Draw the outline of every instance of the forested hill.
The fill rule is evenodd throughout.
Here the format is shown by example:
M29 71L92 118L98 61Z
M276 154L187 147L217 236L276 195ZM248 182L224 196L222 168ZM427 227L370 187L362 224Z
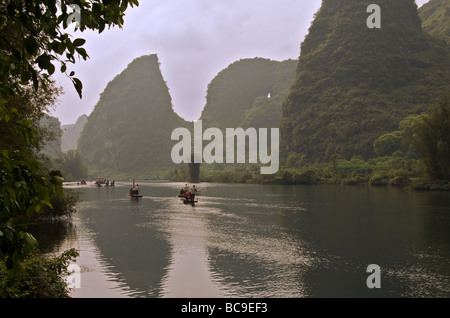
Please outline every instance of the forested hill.
M422 29L417 7L414 0L381 0L377 2L381 8L381 28L368 28L366 21L370 14L366 10L373 1L363 0L324 0L310 28L309 33L302 44L297 77L284 104L281 125L281 152L285 158L291 153L305 155L311 160L328 160L332 154L338 154L350 159L353 155L360 155L367 159L375 156L373 145L375 139L383 134L396 130L400 121L408 115L422 112L431 101L448 91L450 83L450 47L443 41L433 38Z
M224 128L250 127L272 128L279 127L282 102L294 80L298 60L289 60L281 62L260 58L253 59L243 59L235 62L219 73L208 86L207 101L201 116L204 126Z
M434 36L445 39L450 44L450 0L430 0L419 9L419 14L422 20L422 24L425 31Z
M152 177L154 172L172 165L170 154L173 143L170 137L174 128L186 126L185 121L172 110L172 103L168 88L161 74L157 55L148 55L135 59L124 71L109 82L93 111L89 116L79 139L78 149L90 167L103 173L106 178L108 173L112 174L116 173L142 175Z

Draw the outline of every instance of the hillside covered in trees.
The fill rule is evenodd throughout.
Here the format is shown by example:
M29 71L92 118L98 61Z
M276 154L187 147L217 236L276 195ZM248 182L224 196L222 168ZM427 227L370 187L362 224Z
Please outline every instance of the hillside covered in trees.
M169 177L186 168L173 164L171 157L171 150L175 143L171 138L172 131L179 127L193 128L192 122L186 122L173 111L171 99L168 88L160 72L157 55L150 55L135 59L126 69L108 84L94 110L89 116L85 125L81 117L74 127L67 127L63 140L69 147L69 142L73 141L72 130L84 124L84 128L78 141L78 151L92 171L109 176L123 176L131 174L143 177L167 177L166 171L170 171ZM262 127L273 128L278 127L281 116L282 101L288 92L294 78L298 61L290 60L280 62L259 58L236 61L218 74L211 82L208 89L207 102L201 117L204 127Z
M106 176L120 174L135 174L152 176L155 171L173 166L170 155L172 144L170 138L172 130L187 124L172 110L172 103L168 88L161 74L157 55L149 55L138 58L131 62L125 70L114 78L106 87L93 111L89 116L79 139L78 150L85 160L86 164L95 171L102 172Z
M335 154L347 159L357 155L365 159L376 157L373 145L375 140L381 135L396 130L400 122L409 115L422 113L430 103L436 100L450 89L450 48L445 43L432 37L423 30L416 5L413 0L379 1L381 9L382 27L372 29L365 26L369 14L365 11L372 1L348 0L342 1L324 0L301 47L301 54L295 82L283 107L281 126L281 151L285 160L290 154L305 155L308 161L327 161Z
M209 127L227 128L248 127L278 127L281 116L281 105L295 77L295 72L298 60L288 60L281 62L260 58L253 59L244 59L235 62L219 73L209 84L206 99L207 100L200 119L203 120L203 125Z
M450 0L431 0L419 8L419 14L422 21L422 25L425 31L434 36L444 39L450 44Z

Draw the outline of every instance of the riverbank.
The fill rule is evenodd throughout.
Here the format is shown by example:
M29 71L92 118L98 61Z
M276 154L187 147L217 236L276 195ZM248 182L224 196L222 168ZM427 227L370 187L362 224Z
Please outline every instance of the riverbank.
M245 184L258 184L299 185L318 184L388 186L398 187L410 190L431 191L450 191L450 181L431 180L428 176L421 160L411 154L405 155L399 151L392 155L365 160L360 155L347 160L339 156L332 156L329 162L309 163L304 162L304 156L297 155L289 157L277 173L272 175L260 175L260 165L248 164L201 164L199 178L194 182L240 183ZM173 182L186 182L191 180L189 166L185 164L156 173L140 173L132 175L121 173L117 174L111 171L91 171L91 176L108 175L111 179L127 181L133 178L137 180L167 180Z
M41 232L46 230L46 235L55 235L54 231L61 234L61 226L54 227L54 224L59 223L70 224L72 215L76 212L77 205L79 201L78 194L68 189L64 189L63 191L55 193L50 199L51 207L47 205L42 207L40 211L22 225L27 231L25 235L32 241L36 241L34 249L28 253L20 263L20 268L13 270L8 261L0 251L0 298L68 298L70 292L66 282L65 277L69 274L68 267L79 255L75 249L68 249L57 256L48 254L41 250L40 240L36 240L33 232L43 228ZM54 245L60 243L59 240L55 240Z
M238 183L294 185L322 184L331 185L355 185L388 186L398 187L410 190L433 191L450 191L450 184L449 180L431 180L427 175L421 161L417 159L399 155L382 157L365 161L359 156L354 157L350 160L339 158L324 163L304 164L300 161L288 162L287 166L280 169L276 175L260 175L259 166L243 165L223 168L218 165L207 166L202 164L200 180L206 182ZM172 177L172 181L183 181Z

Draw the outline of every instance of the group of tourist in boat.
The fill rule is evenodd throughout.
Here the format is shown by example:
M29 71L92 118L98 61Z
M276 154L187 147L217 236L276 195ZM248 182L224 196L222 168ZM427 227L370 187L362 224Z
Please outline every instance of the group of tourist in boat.
M186 185L185 183L185 187L180 190L179 197L180 197L184 198L184 202L187 203L192 203L196 202L195 198L196 194L197 196L198 190L194 184L190 189L187 183Z
M95 185L98 187L103 187L101 186L108 187L114 187L115 185L115 180L111 181L101 178L97 178Z
M134 185L133 183L133 185L130 189L129 194L130 197L141 197L140 192L139 184L138 183L135 187Z

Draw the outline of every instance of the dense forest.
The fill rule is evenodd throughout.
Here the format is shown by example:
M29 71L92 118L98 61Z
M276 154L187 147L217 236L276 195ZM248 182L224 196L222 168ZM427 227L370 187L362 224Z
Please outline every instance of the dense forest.
M281 150L285 159L292 153L304 155L311 161L328 161L331 155L336 154L348 159L356 155L368 159L376 156L373 146L375 139L384 134L393 131L406 116L423 112L429 103L438 100L441 95L448 91L450 83L450 51L448 45L428 35L422 28L416 5L413 0L381 1L383 26L379 29L371 29L366 27L367 14L365 9L372 2L368 1L324 1L311 26L309 33L302 44L296 80L283 106Z

